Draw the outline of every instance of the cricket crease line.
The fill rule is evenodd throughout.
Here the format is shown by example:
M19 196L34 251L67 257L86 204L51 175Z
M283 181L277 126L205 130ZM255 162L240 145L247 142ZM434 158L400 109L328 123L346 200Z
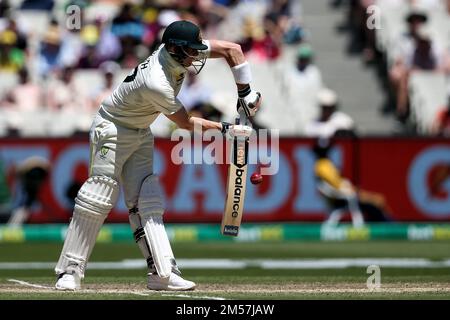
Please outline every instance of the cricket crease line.
M201 296L190 295L180 294L162 294L162 296L172 297L189 298L196 299L201 298L199 299L217 300L226 300L225 298L219 297Z
M151 296L149 294L137 292L129 292L132 294L140 296Z
M17 283L26 286L37 288L49 289L53 289L53 287L44 286L36 284L33 284L25 281L14 279L9 279L6 281Z
M227 299L221 297L201 296L190 295L180 294L163 294L160 296L174 297L187 298L198 299L219 300L225 300ZM45 289L55 289L52 287L35 284L20 280L16 279L7 279L7 281L11 282L30 287ZM137 292L129 291L121 291L118 293L132 294L140 296L150 296L150 294Z
M163 294L160 296L174 297L198 299L220 300L224 300L226 299L220 297L198 296L194 296L179 294ZM7 281L11 282L30 287L45 289L55 289L52 287L44 286L36 284L33 284L25 281L14 279L8 279ZM137 292L127 291L119 291L118 293L132 294L140 296L151 296L150 294ZM87 291L89 290L84 290Z

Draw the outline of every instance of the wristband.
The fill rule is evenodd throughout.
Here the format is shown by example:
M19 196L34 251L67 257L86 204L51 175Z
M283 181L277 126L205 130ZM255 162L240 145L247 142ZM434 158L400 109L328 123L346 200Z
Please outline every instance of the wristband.
M245 87L244 89L238 90L238 96L239 98L243 98L250 94L251 90L250 86Z
M251 82L252 78L251 71L249 63L246 61L243 63L230 68L233 74L236 83L239 84L248 84Z

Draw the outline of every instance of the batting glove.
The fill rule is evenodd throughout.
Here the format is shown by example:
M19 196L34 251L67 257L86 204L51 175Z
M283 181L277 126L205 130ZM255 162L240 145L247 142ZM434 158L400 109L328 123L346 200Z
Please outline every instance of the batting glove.
M235 137L242 137L249 138L253 132L253 128L249 126L243 125L233 125L229 123L223 122L222 123L222 132L225 137L230 140L234 140Z
M247 116L248 117L253 117L256 113L260 106L262 100L260 92L257 92L253 90L249 86L246 88L238 91L238 96L239 96L237 105L238 113L242 108Z

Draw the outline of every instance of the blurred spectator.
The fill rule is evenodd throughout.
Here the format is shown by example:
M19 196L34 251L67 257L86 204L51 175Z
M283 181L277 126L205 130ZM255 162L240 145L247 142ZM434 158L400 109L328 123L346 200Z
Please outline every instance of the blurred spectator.
M15 33L17 41L16 42L16 47L24 52L26 52L28 45L27 35L19 30L19 29L15 20L11 18L9 18L7 24L6 30L9 30Z
M444 64L445 60L444 53L441 48L440 49L432 39L431 35L428 29L423 28L419 31L419 35L416 40L416 45L411 57L407 57L407 66L411 66L410 67L412 71L416 70L433 71L444 71Z
M158 19L160 16L160 12L155 8L151 7L146 9L143 13L142 20L144 24L144 32L142 42L142 44L149 48L149 51L152 52L156 49L159 42L159 34L162 28L162 26L158 23Z
M121 52L121 47L119 39L112 33L110 25L106 19L98 18L95 22L96 26L98 30L99 38L96 44L96 55L100 62L104 62L110 60L115 60L120 56Z
M92 101L90 109L92 113L96 111L99 107L103 100L109 96L114 90L114 76L120 67L118 64L112 61L108 61L101 64L99 68L102 72L104 79L104 83L94 92Z
M111 31L105 19L97 18L93 24L88 24L82 28L80 36L84 44L84 48L78 64L78 68L97 68L105 61L118 59L121 54L121 45L119 40Z
M91 46L87 45L89 46L84 47L83 52L80 58L76 67L82 69L88 69L92 68L95 69L99 67L100 62L97 58L95 50L95 46Z
M261 24L260 24L254 19L250 17L244 19L242 28L243 36L239 43L244 53L248 54L248 52L252 50L255 41L258 41L263 38L264 31Z
M54 79L54 78L49 81L48 87L46 95L48 108L53 111L67 111L81 113L89 112L87 98L85 94L75 83L73 77L75 70L73 67L65 67L60 73L59 78Z
M383 195L375 192L364 190L353 185L351 181L342 176L339 170L329 158L329 154L333 145L333 141L329 139L318 138L313 147L313 151L316 157L315 168L315 174L318 181L317 187L320 193L325 199L330 211L330 215L324 223L325 227L332 227L336 226L343 216L346 211L350 211L352 222L354 227L362 227L365 221L385 221L389 220L389 212L391 212Z
M302 41L304 37L304 32L300 24L301 8L301 1L285 0L272 0L265 19L268 19L275 24L280 33L279 35L275 34L273 35L276 37L282 38L285 43L292 44L296 44Z
M203 26L202 27L203 30L210 30L215 28L225 19L230 12L230 8L235 6L240 1L235 0L231 1L221 1L217 0L213 1L205 0L207 1L198 1L199 5L200 3L199 9L202 17L200 22Z
M45 77L52 73L56 72L61 69L64 65L62 57L61 42L61 32L58 24L56 20L52 20L50 25L40 45L39 55L38 60L38 73L40 77Z
M54 4L54 0L24 0L21 5L20 8L22 10L39 10L48 11L50 12L53 8Z
M121 39L122 53L118 60L123 68L132 68L136 66L136 65L140 63L140 61L137 54L137 47L134 40L130 37L126 37Z
M244 53L251 59L255 59L257 61L273 60L279 57L281 53L282 41L282 32L278 25L277 25L274 17L269 16L264 19L262 26L261 24L252 18L247 18L244 20L243 31L243 38L240 42Z
M63 28L61 36L61 44L60 55L61 65L64 67L77 67L85 49L85 44L81 37L81 31L84 27L85 23L85 10L89 4L85 1L81 0L76 0L74 1L70 1L66 6L73 5L77 5L81 9L79 19L80 27L70 28Z
M2 106L11 108L15 111L19 112L24 111L31 111L40 109L43 105L43 94L42 90L40 86L30 81L28 70L24 68L18 72L19 78L19 84L10 90L12 91L6 93Z
M394 65L390 71L390 79L397 98L396 101L396 109L398 119L403 121L407 119L409 112L408 103L408 83L410 74L416 70L433 72L431 71L444 71L445 67L445 53L432 40L429 29L425 26L421 26L412 37L414 42L406 46L402 56L398 57Z
M322 86L322 77L321 73L319 69L313 62L314 56L314 52L311 46L307 43L300 45L297 53L296 60L296 68L289 68L285 74L284 85L290 89L290 91L308 91L317 93Z
M50 163L46 159L39 157L31 157L26 159L17 166L16 170L17 184L17 189L16 187L17 194L14 195L14 209L11 214L8 224L13 225L21 225L27 222L30 216L32 207L39 202L39 195L42 186L48 176L50 168Z
M203 0L199 1L195 0L181 0L177 2L177 11L182 15L182 19L191 21L196 24L199 25L202 30L205 30L208 26L210 22L211 15L211 11L215 8L214 4L212 0Z
M25 55L23 51L17 47L17 35L13 31L9 30L5 30L0 33L0 71L17 73L25 64Z
M411 9L404 21L407 23L407 31L401 35L399 39L396 42L396 46L395 50L397 55L400 59L409 53L413 50L415 46L415 42L418 36L419 31L423 26L427 24L428 20L428 14L421 10L415 9Z
M400 36L400 37L396 42L396 48L394 48L394 61L389 70L389 79L395 100L395 105L396 113L399 118L406 117L408 99L406 89L407 89L408 71L405 60L407 56L411 56L415 48L416 40L418 36L418 30L427 22L428 18L427 14L418 10L412 10L406 17L406 21L408 25L408 31Z
M111 29L113 34L120 39L122 50L122 54L119 58L121 65L125 68L130 68L139 63L136 52L137 46L140 44L144 34L144 27L141 21L136 17L131 4L127 3L121 7L121 10L118 15L113 20Z
M265 16L263 21L264 33L263 37L259 41L255 41L253 50L259 53L261 57L271 60L277 59L280 55L282 50L282 43L284 32L283 28L278 19L280 18L274 13L270 13Z
M355 132L354 122L351 117L341 111L337 111L338 107L338 101L336 93L328 89L322 89L318 95L318 100L321 110L319 118L309 123L305 126L305 135L311 137L315 137L328 138L334 135L339 131L344 131Z
M327 227L335 227L341 219L347 210L350 212L353 225L356 229L364 226L364 219L358 203L357 191L349 180L343 177L332 161L328 158L328 154L332 146L330 139L318 139L313 149L316 159L314 170L318 183L317 187L320 193L326 200L330 210L329 216L323 225Z
M440 136L450 138L450 96L449 94L447 106L442 107L442 109L438 112L432 129L432 133L438 136Z
M194 72L190 71L187 74L187 79L183 83L181 90L177 97L182 102L185 107L187 111L191 110L194 106L203 103L209 103L211 100L212 91L210 87L196 77Z
M60 56L61 66L66 67L77 67L84 51L85 46L80 36L80 32L77 28L72 30L65 30L62 35L61 45L60 52Z

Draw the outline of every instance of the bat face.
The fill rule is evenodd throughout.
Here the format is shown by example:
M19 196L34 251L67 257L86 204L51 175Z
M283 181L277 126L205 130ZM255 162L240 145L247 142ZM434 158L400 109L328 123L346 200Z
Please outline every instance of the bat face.
M233 152L232 161L229 166L227 188L227 193L224 213L222 219L221 232L225 235L237 236L238 234L243 212L246 186L248 154L248 139L244 138L236 138L233 142Z

